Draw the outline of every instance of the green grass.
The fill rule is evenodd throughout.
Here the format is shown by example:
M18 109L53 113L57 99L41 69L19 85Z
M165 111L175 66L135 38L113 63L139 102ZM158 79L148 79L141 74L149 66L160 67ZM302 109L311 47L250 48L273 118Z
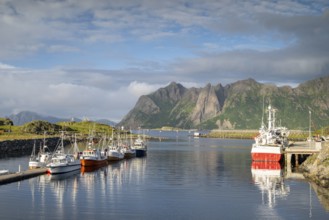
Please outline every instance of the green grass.
M32 124L36 124L31 122L21 126L17 126L3 125L0 126L0 141L10 140L31 139L36 139L44 137L43 133L46 131L47 137L56 137L60 136L60 132L63 131L71 133L78 133L79 135L86 136L92 133L93 131L93 135L98 136L106 134L107 136L112 135L114 128L108 125L92 122L61 122L54 125L59 129L55 131L51 129L54 127L48 128L52 130L48 131L46 127L42 132L39 131L34 133L29 130L29 132L26 132L26 127Z

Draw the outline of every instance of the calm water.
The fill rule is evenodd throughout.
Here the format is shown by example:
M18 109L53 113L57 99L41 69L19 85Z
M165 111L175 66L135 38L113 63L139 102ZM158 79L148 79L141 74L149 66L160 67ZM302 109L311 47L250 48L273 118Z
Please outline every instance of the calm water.
M329 219L329 212L324 208L329 206L329 202L319 197L311 185L304 180L283 179L281 170L275 165L268 168L263 164L252 165L250 155L252 140L196 139L187 137L187 133L175 133L163 132L157 135L173 135L173 140L149 141L148 155L144 158L136 158L115 163L91 172L78 172L62 175L44 175L23 181L0 186L0 219L153 219L324 219ZM0 159L0 168L7 168L16 172L20 163L23 170L27 168L28 156L16 158Z

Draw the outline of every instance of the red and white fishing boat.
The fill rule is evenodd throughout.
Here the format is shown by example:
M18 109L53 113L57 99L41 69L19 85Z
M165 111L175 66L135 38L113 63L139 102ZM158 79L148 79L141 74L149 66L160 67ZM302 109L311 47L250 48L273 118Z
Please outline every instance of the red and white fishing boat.
M255 161L271 161L280 162L283 157L283 151L288 145L288 140L287 138L289 134L288 128L284 127L276 127L275 122L275 113L277 110L273 108L269 104L268 111L268 128L266 128L263 122L261 127L259 131L259 135L255 138L255 142L252 146L251 152L252 160Z
M105 156L101 155L101 151L98 149L87 149L89 150L84 150L80 159L81 165L84 166L104 166L108 164L107 159Z

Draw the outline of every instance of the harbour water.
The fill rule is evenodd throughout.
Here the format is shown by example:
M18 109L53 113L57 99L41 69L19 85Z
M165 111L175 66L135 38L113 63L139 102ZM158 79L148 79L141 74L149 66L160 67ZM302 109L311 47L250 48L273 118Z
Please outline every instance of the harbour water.
M143 158L135 158L118 162L96 170L86 170L60 175L43 175L19 182L12 183L0 186L0 219L153 219L325 219L329 219L329 203L324 194L320 195L307 180L285 179L283 169L277 164L253 164L250 155L252 140L209 139L188 137L187 132L153 132L152 135L169 137L171 138L148 141L148 155ZM0 167L14 171L21 165L21 169L27 169L29 156L0 158Z

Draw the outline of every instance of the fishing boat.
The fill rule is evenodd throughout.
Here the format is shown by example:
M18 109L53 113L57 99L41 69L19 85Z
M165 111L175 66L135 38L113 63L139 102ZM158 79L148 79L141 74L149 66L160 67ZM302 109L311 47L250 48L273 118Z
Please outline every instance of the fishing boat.
M120 147L113 145L111 146L110 146L107 152L107 157L108 161L118 161L124 159L124 155L121 151Z
M268 127L266 128L262 119L262 125L259 131L259 135L255 138L255 142L252 146L251 152L252 160L255 161L269 161L280 162L283 157L283 151L288 145L288 140L287 138L289 134L288 128L284 127L276 127L275 122L275 114L277 110L273 108L269 104L268 109Z
M33 149L30 157L29 164L29 168L32 169L46 167L47 163L49 163L49 162L51 158L51 154L48 148L45 143L45 139L44 137L43 146L40 146L39 152L36 155L36 150L35 141L34 144Z
M0 175L5 175L9 173L9 170L0 170Z
M132 147L133 151L134 149L136 153L136 157L142 157L147 155L147 146L144 141L139 135L138 137L134 142L133 146Z
M127 159L132 158L136 156L136 150L131 148L131 147L133 144L132 134L131 136L130 134L130 139L129 143L128 140L127 135L124 142L122 143L121 144L121 151L124 155L124 158Z
M62 133L61 141L60 145L57 148L53 156L52 157L51 161L47 166L47 172L51 174L58 174L65 173L77 170L81 169L81 165L78 152L78 147L75 139L74 145L73 146L73 150L74 154L68 154L64 153L63 135Z
M107 159L104 153L104 151L102 152L98 147L97 149L94 145L96 141L91 136L90 142L89 140L88 146L82 153L82 154L80 158L81 165L85 167L93 167L93 166L97 167L104 166L108 164Z
M124 145L121 147L121 151L124 155L124 159L125 158L127 159L132 158L136 156L136 150L131 148L129 145Z
M82 152L82 157L81 155L80 161L82 166L104 166L108 164L107 159L106 157L101 155L101 151L98 149L87 149Z

